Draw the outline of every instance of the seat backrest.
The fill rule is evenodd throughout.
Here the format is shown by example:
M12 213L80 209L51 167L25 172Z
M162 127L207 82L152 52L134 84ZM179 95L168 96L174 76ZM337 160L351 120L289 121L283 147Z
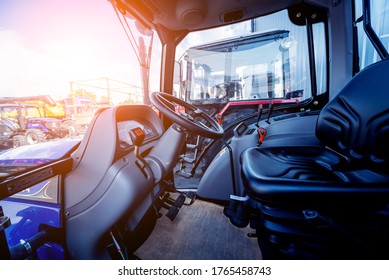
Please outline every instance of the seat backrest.
M342 91L323 108L318 118L316 128L316 135L325 145L347 157L354 163L371 168L387 169L388 164L389 146L389 59L385 59L366 68L355 76L342 90Z

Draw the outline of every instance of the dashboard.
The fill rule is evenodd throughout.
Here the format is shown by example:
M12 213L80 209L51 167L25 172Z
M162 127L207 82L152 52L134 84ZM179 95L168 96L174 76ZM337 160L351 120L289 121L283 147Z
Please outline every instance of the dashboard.
M144 135L144 139L142 145L147 144L159 138L163 134L164 130L163 125L160 119L154 110L147 106L141 105L122 105L115 108L115 119L117 134L117 146L119 154L121 154L116 156L120 156L124 153L127 153L129 149L133 148L134 145L129 134L130 130L137 128L142 128Z
M144 141L146 142L158 136L158 134L156 130L150 123L145 120L125 120L127 121L123 121L117 122L118 135L119 139L119 143L120 147L125 149L133 146L133 143L130 137L129 133L131 129L137 128L141 128L143 131L145 135L145 137Z

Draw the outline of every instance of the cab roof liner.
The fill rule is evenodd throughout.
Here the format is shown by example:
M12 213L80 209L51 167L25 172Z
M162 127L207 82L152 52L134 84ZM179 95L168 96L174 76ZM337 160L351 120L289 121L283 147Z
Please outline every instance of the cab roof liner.
M130 14L134 15L145 25L161 26L166 29L172 31L191 31L200 30L246 20L277 11L286 8L291 5L302 2L298 0L229 0L222 1L202 0L143 0L110 0L124 14Z

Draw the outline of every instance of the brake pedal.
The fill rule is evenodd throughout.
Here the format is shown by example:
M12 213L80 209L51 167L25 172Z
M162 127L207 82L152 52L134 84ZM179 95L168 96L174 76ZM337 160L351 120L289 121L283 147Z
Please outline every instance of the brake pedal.
M179 208L181 208L185 201L185 196L182 194L180 194L174 202L174 206L175 206Z

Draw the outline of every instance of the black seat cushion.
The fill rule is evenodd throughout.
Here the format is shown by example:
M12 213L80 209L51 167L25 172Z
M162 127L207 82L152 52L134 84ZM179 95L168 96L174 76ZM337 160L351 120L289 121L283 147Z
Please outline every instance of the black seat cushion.
M290 146L286 147L261 148L257 147L246 149L241 155L242 173L242 179L248 194L256 200L268 203L295 205L307 207L338 204L357 204L362 202L366 205L370 203L378 205L381 199L387 200L389 193L389 175L366 169L349 169L344 167L348 165L345 158L334 152L317 146L313 147L296 147Z

